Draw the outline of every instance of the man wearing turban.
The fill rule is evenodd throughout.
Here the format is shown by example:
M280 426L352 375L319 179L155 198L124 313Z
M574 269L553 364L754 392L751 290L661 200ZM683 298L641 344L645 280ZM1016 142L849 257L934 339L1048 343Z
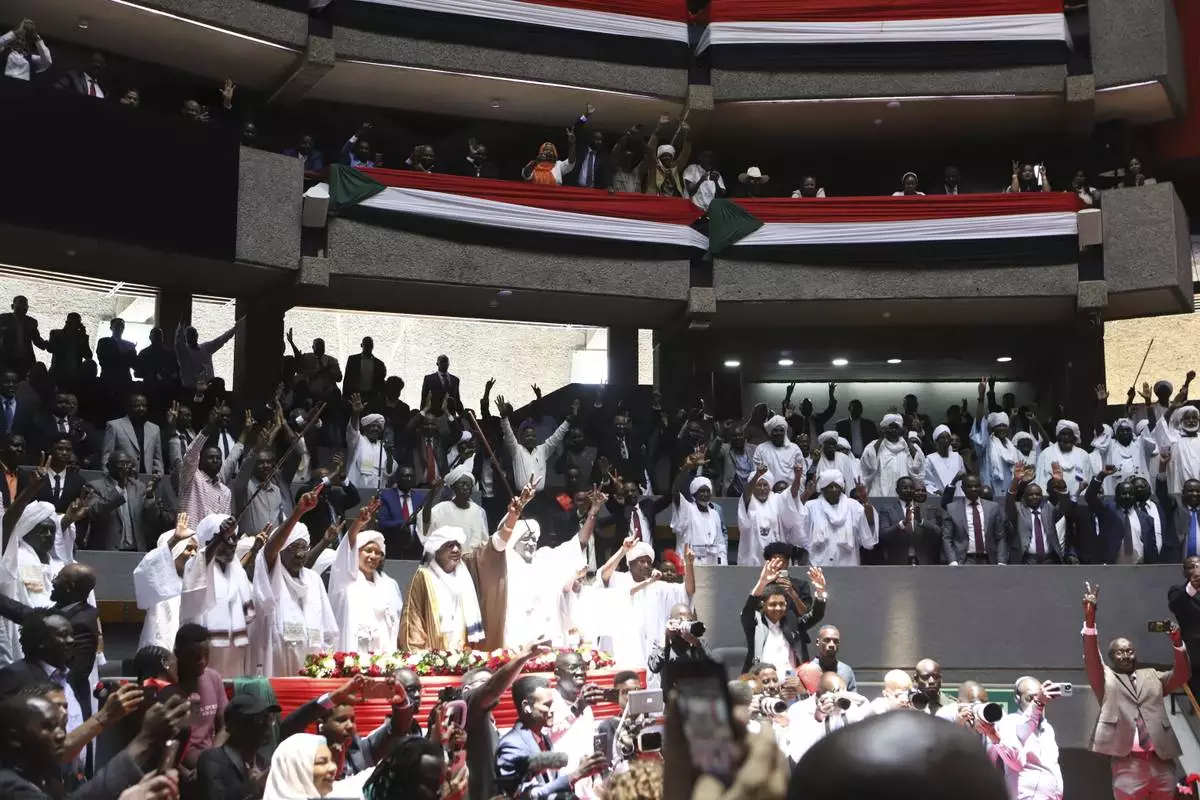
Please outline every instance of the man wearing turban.
M881 436L864 449L860 462L860 469L870 497L896 496L896 481L906 476L923 481L925 466L925 457L918 444L902 436L903 430L903 419L898 413L889 413L883 417L880 427Z

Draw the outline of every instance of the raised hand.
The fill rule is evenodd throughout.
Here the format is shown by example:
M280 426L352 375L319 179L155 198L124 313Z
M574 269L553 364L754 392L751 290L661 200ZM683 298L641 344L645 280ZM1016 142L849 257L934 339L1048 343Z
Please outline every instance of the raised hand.
M189 538L191 532L189 529L189 514L185 511L177 514L174 537L178 540Z
M1063 472L1061 464L1054 460L1051 464L1051 477L1058 480L1063 480Z
M1085 612L1094 613L1098 603L1099 585L1089 582L1085 582L1085 586L1083 598L1083 604Z
M1100 384L1095 387L1095 394L1098 401L1107 401L1109 394L1104 384Z
M685 548L685 563L689 569L693 566L696 558L695 550L688 544Z
M869 498L867 490L864 484L858 479L856 479L854 493L855 498L865 506L868 502Z
M537 490L537 480L535 476L531 475L521 491L519 499L521 510L535 497Z
M219 91L224 107L227 109L231 108L233 99L237 86L235 82L230 78L226 78L222 87Z
M1141 389L1140 394L1147 403L1152 402L1152 394L1150 384L1147 382L1143 382Z
M334 523L327 527L322 538L327 547L335 546L339 539L341 532L344 530L346 523L343 521L339 523Z
M365 408L365 405L360 394L355 393L350 396L349 400L352 412L356 417L361 417Z
M814 592L816 594L822 594L826 592L826 579L820 567L810 566L807 573Z
M628 536L622 541L621 548L623 552L627 553L633 549L641 540L636 536Z
M664 113L659 116L658 125L661 126L668 124L670 121L670 114Z
M1197 373L1193 370L1189 370L1186 375L1184 380L1185 385L1190 384L1195 378Z
M297 503L297 508L303 514L307 513L316 507L321 493L325 487L325 483L318 483L312 490L302 495Z
M344 684L330 694L330 698L334 705L354 705L363 702L367 680L366 676L360 674L354 676Z
M377 494L369 503L360 509L358 516L358 522L362 525L367 525L375 515L380 507L380 500Z
M100 713L105 717L105 722L110 723L122 719L141 706L143 698L143 690L138 684L123 684L109 695Z

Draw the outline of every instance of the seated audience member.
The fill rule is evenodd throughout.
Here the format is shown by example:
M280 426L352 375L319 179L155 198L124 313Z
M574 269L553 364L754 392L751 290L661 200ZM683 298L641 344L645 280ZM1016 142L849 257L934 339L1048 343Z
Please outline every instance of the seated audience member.
M1027 163L1023 164L1013 160L1010 184L1004 188L1004 193L1037 192L1051 192L1049 177L1044 164L1035 165Z
M712 150L705 150L698 153L696 162L687 166L682 175L684 183L685 195L691 199L692 203L703 210L707 210L713 199L726 194L727 190L720 172L715 169Z
M919 179L915 172L905 172L902 177L901 182L901 189L893 193L892 196L924 196L925 192L919 191Z
M553 143L547 141L542 144L535 159L527 163L522 170L522 178L538 185L563 185L565 176L576 168L576 144L574 131L569 128L567 133L568 147L567 159L559 160L557 149Z
M303 134L299 139L296 147L285 149L284 154L301 160L304 172L321 172L325 167L323 153L314 146L314 137L310 134Z
M747 646L747 655L741 671L747 672L753 662L764 662L775 665L781 672L793 672L797 666L808 660L809 629L824 618L828 596L823 573L819 568L811 567L807 573L813 588L814 597L811 610L802 602L789 578L781 575L777 560L765 565L741 612L740 619Z
M680 120L675 137L669 143L661 144L660 142L664 126L671 120L669 114L662 114L656 127L645 146L645 154L640 166L644 174L644 193L659 196L684 197L685 189L678 164L688 162L691 148L689 135L690 129L686 121ZM677 151L675 141L682 138L681 149Z
M818 629L817 638L817 656L810 662L819 666L822 672L832 672L838 674L846 684L848 690L852 692L857 691L857 686L855 674L851 666L839 660L838 655L840 650L841 638L840 630L832 625L823 625Z
M272 756L262 800L290 800L294 798L319 798L331 794L338 767L324 737L306 733L299 733L282 740Z
M204 748L196 757L197 781L201 796L207 798L240 798L261 796L270 776L266 760L260 752L271 734L272 715L280 713L280 707L250 694L239 694L223 706L222 720L227 737L223 746ZM286 796L313 797L317 795L297 795Z
M1063 800L1063 779L1059 761L1059 751L1053 727L1045 717L1045 706L1053 699L1061 696L1061 689L1051 681L1041 682L1031 677L1021 677L1013 688L1018 711L1003 716L988 733L994 736L994 752L1001 757L1010 797L1014 800Z
M159 426L148 421L149 404L145 395L135 394L130 398L128 415L109 421L106 426L101 455L102 462L106 464L112 452L119 452L129 456L134 460L138 472L153 475L163 475L163 453Z
M107 459L107 475L88 484L88 514L90 522L86 545L87 549L144 552L150 549L153 533L152 525L157 521L157 509L152 499L159 476L152 476L149 483L144 483L137 478L136 464L131 456L114 451Z
M806 198L823 198L827 196L824 188L819 187L816 177L812 175L807 175L802 178L800 188L791 193L792 199Z
M355 134L348 139L341 151L341 163L353 167L366 167L370 168L378 166L373 156L370 143L365 137L370 131L372 127L370 123L364 122Z
M51 54L43 39L38 33L34 21L26 18L15 29L0 37L0 51L4 56L3 70L6 77L29 82L34 73L42 73L52 65Z
M969 475L962 480L963 498L944 500L950 522L949 535L945 543L945 556L952 567L962 564L1010 564L1010 553L1009 540L999 506L993 501L983 497L983 487L978 476Z
M1129 160L1122 179L1118 184L1118 188L1138 187L1146 185L1152 185L1157 183L1156 179L1146 175L1141 161L1137 157L1133 157Z
M1085 170L1080 169L1075 171L1070 187L1067 191L1074 192L1084 204L1090 207L1095 205L1099 197L1099 193L1097 189L1090 184L1087 174Z
M867 705L866 697L848 691L842 678L835 673L823 673L817 691L811 696L788 707L787 754L793 762L799 762L806 752L825 736L849 725L857 720Z

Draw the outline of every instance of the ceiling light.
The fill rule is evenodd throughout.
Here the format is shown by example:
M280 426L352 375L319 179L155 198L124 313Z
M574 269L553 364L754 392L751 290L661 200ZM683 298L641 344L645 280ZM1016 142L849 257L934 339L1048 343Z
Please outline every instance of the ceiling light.
M1007 363L1013 360L1011 356L1001 356L996 359L997 362L1002 363Z
M835 358L831 360L831 365L840 367L848 365L848 359L844 358Z
M83 30L87 30L90 26L90 22L88 18L84 17L80 17L77 24L79 29Z
M900 101L896 100L892 100L887 103L887 108L892 109L896 109L901 107Z
M893 365L902 363L902 359L896 358L887 359L887 363Z
M789 358L783 358L778 360L778 366L788 367L792 366L795 362Z
M741 361L734 359L731 359L724 361L724 366L728 368L737 368L741 366Z
M875 119L874 120L874 125L879 126L883 125L883 119L881 118L877 118Z
M512 290L505 289L497 291L498 296L503 297L508 297L512 295Z
M501 108L501 101L498 99L493 99L490 104L492 109L497 109Z

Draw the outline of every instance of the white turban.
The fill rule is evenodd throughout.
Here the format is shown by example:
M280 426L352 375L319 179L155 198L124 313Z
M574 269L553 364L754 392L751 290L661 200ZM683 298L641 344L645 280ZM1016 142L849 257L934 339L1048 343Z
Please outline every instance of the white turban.
M902 427L904 424L903 419L900 414L894 413L890 413L884 415L879 426L885 428L893 424Z
M649 544L639 541L636 545L626 552L625 557L626 563L631 563L632 561L642 557L649 557L653 563L654 557L654 550Z
M172 558L177 558L184 553L189 545L194 542L196 538L194 534L179 541L175 542L171 549ZM170 544L174 541L175 532L173 529L164 533L158 538L157 543L159 547Z
M371 530L359 532L356 538L356 550L360 551L369 544L373 543L377 544L386 557L386 545L383 534L377 531Z
M524 525L527 531L532 532L537 540L539 541L542 533L538 521L533 519L522 519L518 521L517 526ZM521 532L516 532L516 536L519 538L523 535Z
M671 144L663 144L658 147L656 153L656 157L661 158L664 154L668 154L672 156L676 156L676 150Z
M699 476L692 480L689 486L689 493L694 497L697 492L702 488L708 488L712 492L712 483L707 477Z
M210 514L203 519L197 526L195 531L199 546L206 546L218 533L223 523L230 518L230 514Z
M1025 431L1021 431L1014 435L1013 440L1014 445L1023 440L1028 440L1036 445L1036 441L1032 435Z
M1073 421L1062 419L1057 424L1055 428L1055 434L1056 438L1063 430L1071 430L1077 440L1080 438L1080 430L1078 425Z
M459 527L444 526L433 531L424 543L424 551L427 555L434 556L443 546L454 541L461 547L465 544L466 538L465 532Z
M756 482L761 481L766 481L768 486L769 487L773 487L776 481L776 479L769 470L758 478Z
M471 481L474 486L475 480L470 468L465 464L461 464L448 472L445 479L445 484L451 487L459 481L465 478Z
M824 431L818 436L817 441L818 444L822 444L827 441L833 441L837 442L839 439L838 434L834 431Z
M1002 425L1006 426L1010 425L1010 420L1008 414L1001 411L990 413L987 417L987 423L990 430Z
M786 431L788 424L784 417L776 414L767 419L763 424L763 428L769 435L773 430L782 428Z
M915 431L908 431L906 438L911 441L920 442L920 435Z
M301 522L297 522L288 536L280 550L282 552L297 543L302 541L306 543L310 543L310 533L308 527Z
M950 436L951 432L950 428L945 424L941 424L934 428L932 437L935 441L943 434Z
M366 414L361 421L361 427L365 428L375 424L384 425L385 420L382 414Z
M460 443L468 441L472 441L473 437L470 431L466 431L464 430L461 435L459 441Z
M1118 430L1124 427L1134 431L1134 422L1128 418L1120 418L1114 424L1113 429Z
M850 442L844 438L839 436L837 439L838 448L848 451L852 449Z
M818 477L817 482L818 489L823 489L828 486L835 483L843 487L845 486L845 480L843 475L840 470L832 469L821 471Z

